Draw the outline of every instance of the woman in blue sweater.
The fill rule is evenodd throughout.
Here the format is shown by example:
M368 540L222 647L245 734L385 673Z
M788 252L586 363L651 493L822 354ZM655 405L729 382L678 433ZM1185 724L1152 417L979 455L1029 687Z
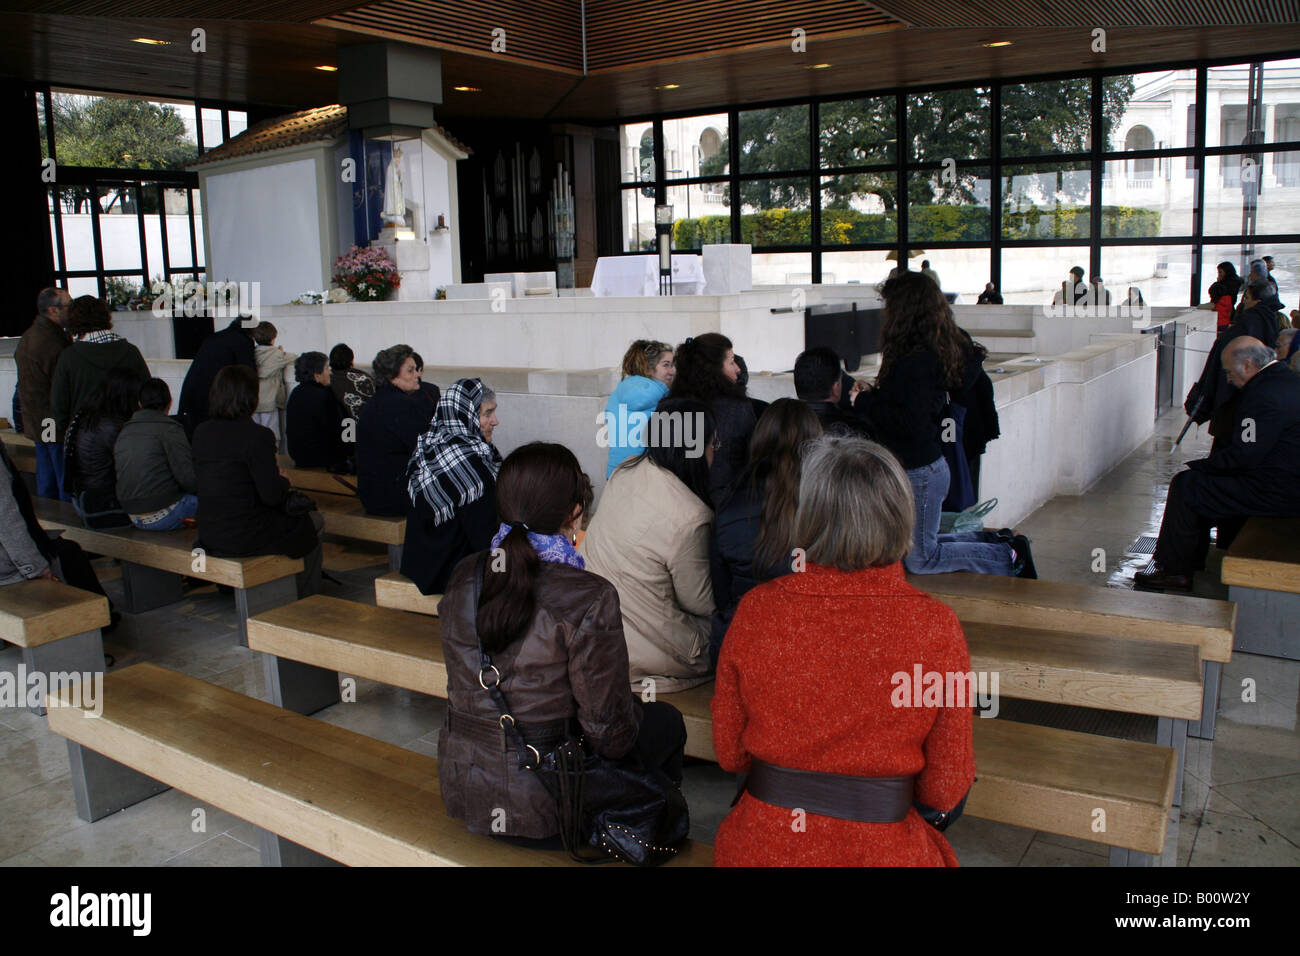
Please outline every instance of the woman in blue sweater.
M658 403L667 396L675 374L673 350L667 343L649 340L636 340L628 349L622 361L623 378L608 400L603 417L603 426L609 451L607 478L623 460L644 450L646 424Z

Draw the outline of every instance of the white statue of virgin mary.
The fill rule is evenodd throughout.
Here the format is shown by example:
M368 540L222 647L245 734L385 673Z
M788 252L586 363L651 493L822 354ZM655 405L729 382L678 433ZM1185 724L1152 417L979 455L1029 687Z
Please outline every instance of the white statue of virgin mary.
M400 146L395 149L386 171L384 191L384 204L381 213L384 222L404 226L405 222L406 204L401 169L401 150Z

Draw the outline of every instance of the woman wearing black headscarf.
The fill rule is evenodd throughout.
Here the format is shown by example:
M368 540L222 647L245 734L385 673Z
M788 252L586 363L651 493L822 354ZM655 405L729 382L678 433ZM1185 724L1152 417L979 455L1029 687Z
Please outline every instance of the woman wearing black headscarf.
M1218 272L1216 281L1209 288L1209 298L1215 309L1218 318L1217 327L1221 330L1230 323L1232 317L1237 295L1241 288L1242 282L1232 262L1225 261L1218 264L1217 268Z
M408 493L412 506L407 518L401 573L412 580L423 594L442 594L453 568L465 556L487 549L498 526L496 515L495 480L503 458L491 442L497 422L495 393L478 379L460 379L443 392L431 425L420 437L408 465Z

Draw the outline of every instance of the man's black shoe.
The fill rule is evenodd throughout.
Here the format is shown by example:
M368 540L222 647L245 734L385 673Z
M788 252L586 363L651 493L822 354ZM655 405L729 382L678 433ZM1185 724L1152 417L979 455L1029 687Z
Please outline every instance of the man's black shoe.
M1139 572L1134 575L1135 587L1155 590L1192 592L1193 588L1193 580L1191 575L1172 574L1157 565L1150 571Z
M1031 553L1029 539L1023 535L1017 535L1010 540L1009 544L1016 554L1016 561L1013 569L1017 577L1032 579L1037 579L1037 573Z

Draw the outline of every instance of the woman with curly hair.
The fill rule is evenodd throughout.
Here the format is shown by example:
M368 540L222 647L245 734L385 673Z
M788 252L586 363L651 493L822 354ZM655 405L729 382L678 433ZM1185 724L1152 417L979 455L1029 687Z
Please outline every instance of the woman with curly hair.
M925 574L964 571L1004 575L1035 576L1026 537L1009 531L939 535L941 508L950 483L950 471L943 454L944 416L950 392L961 391L971 345L955 324L950 306L936 285L923 274L907 272L887 281L881 288L885 308L881 332L881 363L875 386L855 385L854 410L867 419L883 444L899 459L912 486L915 504L915 522L912 549L902 561L909 572Z
M645 448L645 427L658 402L667 396L675 374L672 345L655 340L637 340L630 345L622 360L622 379L609 398L602 417L608 448L607 479L619 464Z
M717 332L686 339L676 350L677 369L670 391L672 399L692 399L707 405L715 420L719 445L710 470L710 493L713 501L719 501L747 463L749 442L756 424L755 408L746 394L743 370L736 357L730 339Z

